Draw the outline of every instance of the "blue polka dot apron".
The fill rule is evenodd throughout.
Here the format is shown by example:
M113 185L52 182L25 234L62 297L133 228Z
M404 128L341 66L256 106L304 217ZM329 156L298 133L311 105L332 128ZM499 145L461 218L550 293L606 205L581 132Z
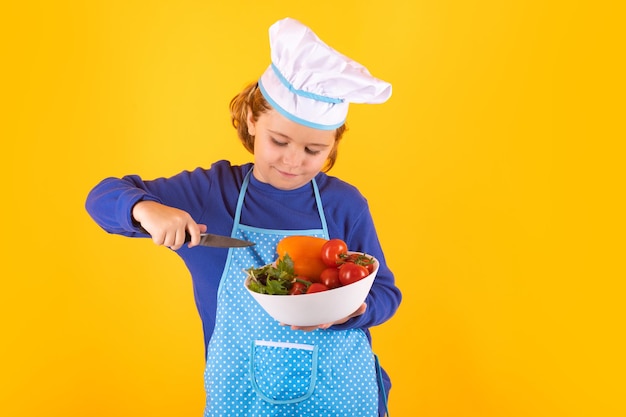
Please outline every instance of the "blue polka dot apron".
M250 174L244 180L237 204L232 236L256 242L254 247L230 249L225 268L219 285L215 329L208 345L205 375L206 403L204 417L225 416L308 416L313 417L378 416L378 389L374 356L365 333L359 329L341 330L316 330L312 332L295 331L278 323L266 313L247 292L243 285L245 277L244 269L261 266L273 262L276 257L276 245L282 238L291 235L308 235L329 238L318 188L314 179L312 183L322 228L310 230L275 230L255 228L240 224L241 212Z

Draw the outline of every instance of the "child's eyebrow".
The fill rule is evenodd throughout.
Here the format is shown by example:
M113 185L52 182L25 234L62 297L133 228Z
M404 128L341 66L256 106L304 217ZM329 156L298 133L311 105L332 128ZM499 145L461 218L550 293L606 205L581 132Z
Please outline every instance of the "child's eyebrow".
M274 135L283 137L283 138L287 139L291 139L291 137L280 132L275 131L270 129L268 129L269 132Z

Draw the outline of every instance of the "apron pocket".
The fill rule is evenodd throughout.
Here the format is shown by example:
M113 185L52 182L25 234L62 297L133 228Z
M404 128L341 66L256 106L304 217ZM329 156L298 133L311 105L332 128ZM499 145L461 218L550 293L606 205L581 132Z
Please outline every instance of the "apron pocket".
M258 396L267 402L274 404L287 404L302 401L310 397L314 391L317 371L317 361L318 351L317 346L301 344L265 341L253 341L251 350L250 373L252 385Z

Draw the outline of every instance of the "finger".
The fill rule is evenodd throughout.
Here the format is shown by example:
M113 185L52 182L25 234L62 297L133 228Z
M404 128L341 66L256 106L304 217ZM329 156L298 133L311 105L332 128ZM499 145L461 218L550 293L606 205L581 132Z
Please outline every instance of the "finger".
M329 328L334 324L332 323L325 323L327 324L323 324L312 326L290 326L291 330L298 330L308 332L314 331L319 329L324 330L328 329Z
M290 326L291 330L298 330L308 332L310 332L315 330L319 327L317 326Z
M286 327L290 327L291 330L296 330L307 331L305 332L311 331L317 329L318 326L300 326L290 325L283 323L279 323L280 326Z
M165 234L163 233L154 233L156 234L151 234L152 240L154 244L159 246L164 245L165 245Z
M343 319L338 320L332 324L343 324L345 323L352 318L355 317L362 315L366 311L367 307L367 303L362 303L357 310L350 315Z
M362 315L363 314L364 314L367 308L367 305L368 304L364 303L350 316L350 318Z
M188 245L189 248L199 245L201 238L200 234L205 232L207 228L207 226L205 225L198 224L194 225L190 225L188 228L188 232L191 239Z
M181 230L177 230L174 234L174 241L173 245L169 245L172 250L177 250L181 248L184 244L185 242L186 232L184 228L181 232Z
M167 232L163 240L163 245L169 248L173 248L176 244L176 232L174 231L170 231L172 232Z

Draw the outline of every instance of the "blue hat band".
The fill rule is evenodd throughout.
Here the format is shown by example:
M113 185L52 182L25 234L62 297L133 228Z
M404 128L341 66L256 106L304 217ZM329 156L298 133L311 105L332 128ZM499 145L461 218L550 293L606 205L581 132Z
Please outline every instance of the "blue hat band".
M274 63L272 63L271 67L276 75L280 82L294 94L307 98L322 102L334 104L338 104L344 102L344 99L328 97L312 93L302 90L296 89L281 73Z
M259 79L258 86L261 92L264 97L272 107L282 115L288 119L299 124L309 127L322 130L332 130L336 129L340 127L345 123L345 119L339 123L330 125L326 125L312 122L301 118L296 116L282 107L274 100L271 97L264 87L261 79Z

